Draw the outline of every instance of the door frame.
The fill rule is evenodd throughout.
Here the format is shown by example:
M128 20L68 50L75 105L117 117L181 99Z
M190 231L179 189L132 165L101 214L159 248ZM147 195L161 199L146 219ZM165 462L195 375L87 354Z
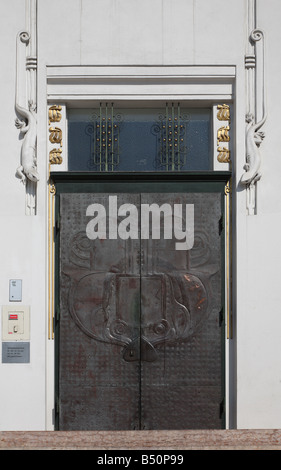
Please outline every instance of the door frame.
M53 239L55 248L54 255L54 318L55 374L55 412L54 420L55 430L59 430L59 343L60 323L59 319L60 291L59 273L60 253L59 219L60 205L60 194L65 193L83 193L90 192L94 193L105 192L111 193L118 192L129 192L133 193L146 192L160 192L164 185L167 193L168 186L177 183L179 192L216 192L221 194L222 222L222 229L225 235L221 237L221 267L223 274L221 278L221 303L222 307L221 318L222 325L224 325L227 317L226 285L227 281L226 270L225 250L229 242L225 228L226 198L226 187L231 178L231 171L164 173L120 173L60 172L51 172L50 179L55 187L55 219ZM225 403L226 399L225 369L226 365L225 360L225 328L222 327L221 334L222 380L221 401L221 415L222 429L225 429L226 419Z

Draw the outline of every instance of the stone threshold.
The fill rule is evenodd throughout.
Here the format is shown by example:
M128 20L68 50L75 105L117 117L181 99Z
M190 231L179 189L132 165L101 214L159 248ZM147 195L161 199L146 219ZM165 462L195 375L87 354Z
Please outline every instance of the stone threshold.
M152 431L148 430L138 431L12 431L0 432L0 450L115 450L228 450L281 450L281 430L277 429L259 430L195 430L173 431Z

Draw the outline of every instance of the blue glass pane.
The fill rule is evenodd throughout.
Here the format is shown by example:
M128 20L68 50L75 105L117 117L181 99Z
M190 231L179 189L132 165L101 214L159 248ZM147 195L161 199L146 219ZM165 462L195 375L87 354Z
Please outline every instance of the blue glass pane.
M212 169L211 156L211 109L190 109L168 106L163 109L114 109L110 108L93 110L68 110L68 171L116 171L120 172L149 171L200 171Z

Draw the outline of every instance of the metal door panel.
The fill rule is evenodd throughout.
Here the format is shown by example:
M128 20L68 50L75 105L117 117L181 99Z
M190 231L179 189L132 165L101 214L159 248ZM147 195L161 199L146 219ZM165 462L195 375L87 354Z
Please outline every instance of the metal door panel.
M90 218L86 216L86 209L93 202L108 206L108 193L60 194L60 287L59 394L60 399L59 430L84 429L202 429L221 427L220 407L222 396L222 359L221 342L222 332L219 320L222 303L222 249L220 223L222 211L220 193L175 193L118 194L118 205L131 202L140 210L140 204L195 204L195 246L189 251L175 251L176 239L141 239L140 232L138 239L90 240L84 231Z
M60 399L59 430L88 429L133 429L139 426L139 361L128 362L122 358L132 354L133 346L139 335L139 266L138 259L139 241L116 239L98 240L89 240L84 231L89 220L86 214L87 207L94 202L108 206L108 194L62 194L60 200L60 266L60 331L59 354L59 395ZM120 195L119 200L138 205L139 198L133 195Z
M221 427L220 407L222 396L221 328L219 322L221 307L221 243L220 222L222 211L220 194L173 194L154 194L143 194L140 202L149 204L156 203L160 206L165 200L172 204L194 204L195 241L193 249L188 252L174 250L176 239L166 240L162 238L158 240L149 239L145 241L147 255L144 259L141 269L141 306L142 334L149 339L155 350L155 359L152 364L142 360L141 367L141 427L145 429L204 429ZM149 298L158 298L158 294L161 298L156 317L150 319L147 310L143 307ZM156 288L156 277L162 285L162 290ZM157 334L151 335L151 326ZM146 332L150 328L150 337Z

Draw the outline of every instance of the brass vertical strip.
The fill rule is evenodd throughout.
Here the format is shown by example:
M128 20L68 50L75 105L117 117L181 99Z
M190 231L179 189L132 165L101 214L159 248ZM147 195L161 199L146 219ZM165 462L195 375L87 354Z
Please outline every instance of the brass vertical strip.
M232 262L233 258L232 257L232 181L230 178L230 182L229 184L230 188L229 199L229 279L230 301L230 306L229 304L230 310L230 339L234 338L233 337L233 321L232 300L232 271L233 267Z
M52 148L49 152L48 159L49 168L48 195L48 265L49 263L48 270L48 339L54 339L54 310L55 276L54 272L55 268L55 242L54 237L55 215L55 194L56 190L51 178L51 165L59 165L63 163L62 152L62 143L63 137L61 128L54 128L50 127L49 129L50 135L49 140L52 144L56 144L60 143L60 148ZM62 118L62 106L58 105L53 105L49 107L48 114L48 123L49 125L54 122L60 122Z
M49 179L49 219L48 223L49 227L49 234L48 247L49 255L48 253L49 261L48 289L49 293L48 298L49 303L48 310L48 339L54 339L54 332L53 328L54 320L54 228L55 206L55 187Z
M48 186L49 193L48 198L49 196L48 210L49 214L48 215L48 232L49 230L48 237L48 338L50 341L51 337L51 306L52 302L51 295L51 276L52 272L51 261L51 186L49 181L49 188Z
M226 277L227 313L227 339L232 339L233 335L233 329L232 306L232 247L231 224L231 188L231 181L227 183L225 188L226 202L226 264Z
M52 253L52 287L51 285L52 291L51 289L52 295L52 304L51 317L52 339L54 339L54 314L55 292L55 242L54 238L55 216L55 194L56 190L54 185L52 184L51 188L52 200L52 226L51 231L52 241L51 245Z

